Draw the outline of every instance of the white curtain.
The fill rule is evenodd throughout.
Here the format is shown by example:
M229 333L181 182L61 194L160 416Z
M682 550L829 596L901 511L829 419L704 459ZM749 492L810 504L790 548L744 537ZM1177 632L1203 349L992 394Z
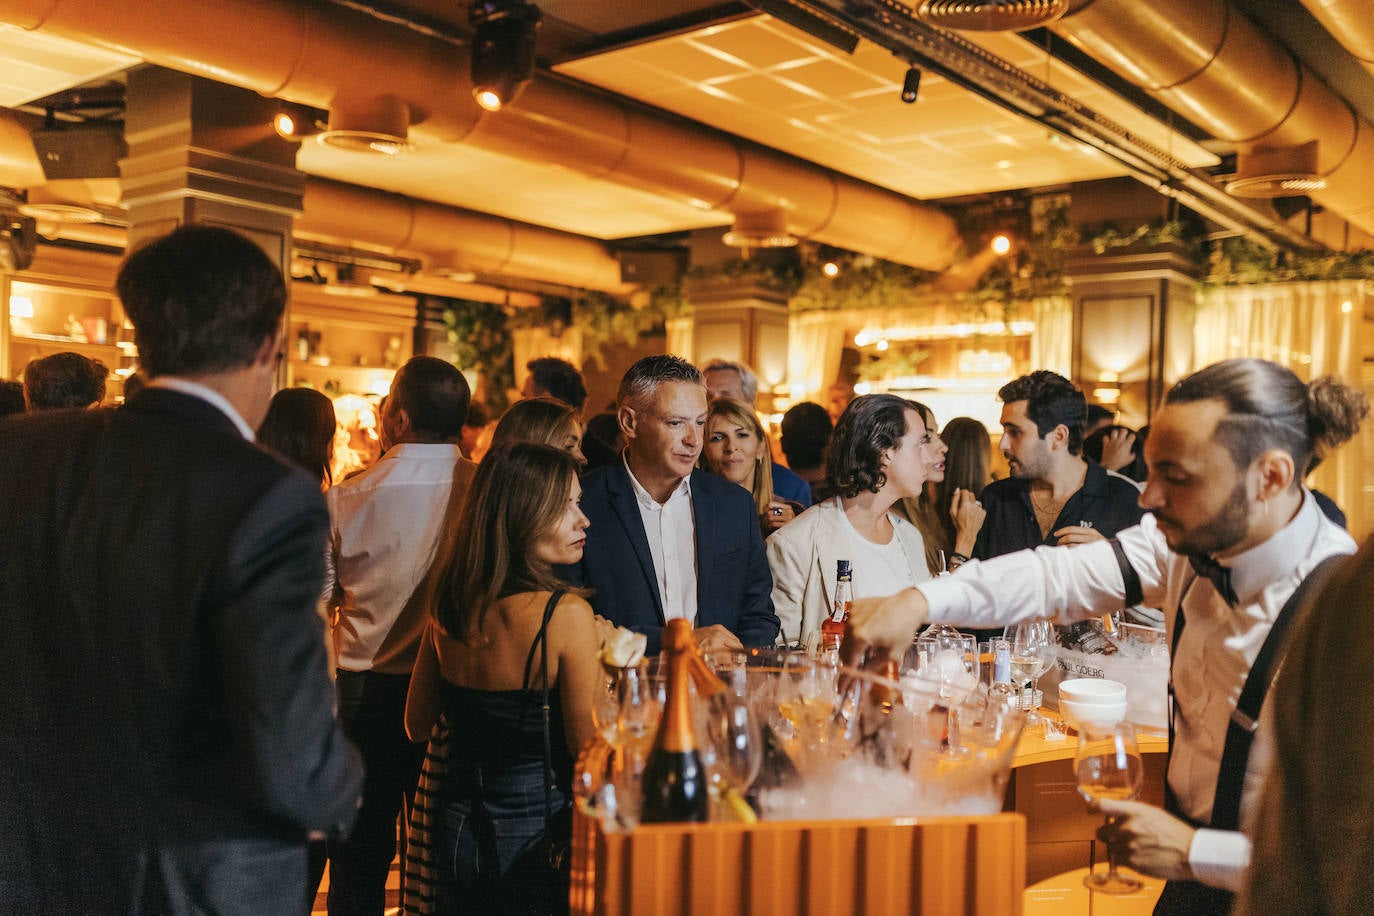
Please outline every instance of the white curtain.
M1032 316L1035 326L1031 339L1030 365L1034 369L1047 369L1068 377L1072 377L1073 335L1073 309L1071 300L1065 297L1049 297L1035 300L1032 305Z
M689 317L678 317L665 320L666 346L667 353L675 355L693 361L693 347L694 343L693 326L693 319Z
M1304 380L1330 374L1347 384L1359 387L1363 384L1359 339L1362 320L1373 288L1368 281L1354 280L1274 284L1206 290L1200 295L1194 330L1193 370L1226 358L1244 356L1261 357L1288 367ZM1363 444L1358 436L1333 454L1313 476L1311 484L1333 498L1347 514L1350 531L1359 539L1369 531L1369 517L1364 502L1363 482L1365 464Z
M788 364L788 379L792 387L791 396L794 402L809 400L825 406L829 404L829 388L838 374L845 333L851 318L849 312L829 311L808 311L794 313L789 317Z

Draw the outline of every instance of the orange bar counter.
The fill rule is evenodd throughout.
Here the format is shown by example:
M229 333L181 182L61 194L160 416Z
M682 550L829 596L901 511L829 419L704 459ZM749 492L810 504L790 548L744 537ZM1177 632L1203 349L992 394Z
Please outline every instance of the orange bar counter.
M1023 736L1014 765L1006 812L997 815L837 821L787 821L639 826L631 832L605 832L597 819L575 810L573 832L572 913L602 916L625 914L747 916L881 914L980 914L1021 916L1029 869L1032 881L1092 863L1093 835L1102 818L1090 815L1073 785L1074 737L1047 743L1037 728ZM1147 764L1146 801L1162 789L1162 759L1168 740L1141 735L1140 747ZM606 766L606 747L590 748L578 765L583 771Z

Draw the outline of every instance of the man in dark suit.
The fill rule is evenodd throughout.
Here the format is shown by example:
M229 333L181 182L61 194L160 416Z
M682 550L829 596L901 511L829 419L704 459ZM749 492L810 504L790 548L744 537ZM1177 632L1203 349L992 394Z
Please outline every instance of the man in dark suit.
M45 412L0 420L0 619L4 634L0 687L7 711L0 718L0 911L31 913L299 913L305 908L307 835L347 829L356 811L362 768L335 720L317 599L322 585L327 515L317 481L257 449L252 432L265 413L275 378L285 297L282 274L256 244L226 229L187 225L131 254L120 272L117 289L132 323L148 386L120 409Z
M635 363L622 379L617 398L617 415L627 444L622 458L588 474L583 479L582 509L591 522L582 563L566 572L572 581L595 589L591 601L596 612L615 623L647 634L649 654L658 653L662 626L669 617L685 617L693 621L699 643L705 648L773 645L780 627L771 600L772 584L752 495L737 485L695 468L702 448L707 402L702 376L692 364L673 356L649 356Z

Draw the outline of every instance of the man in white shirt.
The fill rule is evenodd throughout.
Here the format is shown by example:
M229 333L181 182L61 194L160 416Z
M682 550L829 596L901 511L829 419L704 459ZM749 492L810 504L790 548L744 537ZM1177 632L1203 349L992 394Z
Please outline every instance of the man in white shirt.
M563 571L570 581L595 589L590 600L598 615L647 635L647 654L657 654L664 621L675 616L692 620L702 647L766 646L774 643L780 627L771 600L772 584L752 496L738 485L695 468L702 449L707 402L701 375L693 365L675 356L650 356L635 363L622 379L617 398L618 419L627 443L623 458L585 475L581 508L591 521L582 563Z
M330 843L329 913L382 913L386 878L395 851L396 821L403 804L413 798L425 746L409 742L404 730L404 710L410 675L428 617L419 587L428 570L447 517L455 515L477 466L463 458L456 443L466 417L470 395L467 383L456 367L436 357L416 356L397 371L381 415L384 439L392 444L373 467L327 491L331 520L326 586L338 662L339 709L346 732L362 751L366 776L357 826L347 843Z
M1164 608L1173 651L1174 736L1167 779L1177 816L1138 802L1102 801L1100 809L1119 818L1101 834L1128 865L1170 880L1155 913L1224 913L1248 866L1250 843L1237 827L1248 822L1268 763L1271 738L1264 723L1234 739L1229 728L1239 696L1289 596L1324 558L1354 553L1354 541L1321 514L1299 477L1309 458L1339 445L1355 434L1367 408L1360 392L1326 378L1305 385L1288 369L1257 359L1234 359L1210 366L1179 382L1167 395L1145 448L1150 473L1139 503L1152 514L1113 541L1027 551L965 564L956 575L926 583L888 599L856 602L851 621L856 644L902 645L925 619L976 626L1009 623L1057 608L1059 622L1069 622L1139 601ZM1237 759L1226 750L1233 740L1242 749ZM1239 766L1223 767L1223 756Z

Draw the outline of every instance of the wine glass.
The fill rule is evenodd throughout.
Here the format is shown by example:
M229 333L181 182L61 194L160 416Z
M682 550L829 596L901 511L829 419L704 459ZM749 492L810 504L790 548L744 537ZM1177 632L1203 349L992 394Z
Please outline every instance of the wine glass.
M704 706L705 728L704 759L719 802L728 808L736 819L748 822L756 818L744 797L758 775L763 759L763 739L759 724L746 697L729 688L711 696Z
M657 682L644 666L623 668L616 685L618 713L618 735L626 757L627 768L637 769L643 766L653 742L662 710L662 700L660 695L661 677Z
M1134 799L1139 795L1143 781L1143 767L1133 726L1126 722L1107 724L1084 722L1079 725L1078 747L1075 759L1077 787L1086 800L1103 799ZM1115 860L1108 845L1107 856L1109 868L1105 874L1090 873L1083 881L1090 890L1114 894L1126 894L1141 890L1142 882L1117 871ZM1111 825L1115 819L1109 814L1105 820Z
M1048 619L1038 618L1006 627L1004 637L1011 645L1011 676L1023 692L1022 706L1027 709L1026 722L1031 723L1039 720L1033 701L1036 682L1055 660L1057 645L1053 626Z

